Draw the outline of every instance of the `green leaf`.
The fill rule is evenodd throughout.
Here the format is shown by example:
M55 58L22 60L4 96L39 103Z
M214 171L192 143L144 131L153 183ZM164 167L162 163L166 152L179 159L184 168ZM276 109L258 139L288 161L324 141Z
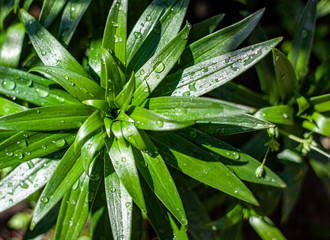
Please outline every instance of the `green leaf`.
M84 172L80 177L74 184L71 189L67 191L63 198L59 215L57 221L54 239L77 239L79 236L87 220L91 206L96 196L97 191L100 180L100 175L103 175L102 171L103 165L103 161L96 161L93 165L92 173L89 178Z
M305 77L308 71L308 67L312 46L316 15L316 0L309 0L301 14L299 19L297 28L290 51L288 57L292 64L297 76L297 79L300 80Z
M15 134L1 143L0 146L1 153L0 154L0 168L11 166L25 162L35 158L46 156L52 153L60 150L67 147L69 145L74 141L75 135L71 133L58 133L54 134L48 133L43 133L25 132L23 131Z
M241 49L204 61L168 76L164 79L165 84L162 84L161 87L157 93L159 95L169 94L173 96L200 96L224 84L244 72L255 64L271 51L272 47L276 46L281 41L280 37L275 39L257 44ZM196 91L189 90L189 86L194 83Z
M17 98L31 103L37 105L41 106L60 105L67 103L71 104L75 104L80 103L68 93L60 89L55 87L56 86L55 82L38 76L30 73L28 75L26 72L11 68L4 67L0 67L0 80L1 84L0 91L1 94L10 96L14 100Z
M268 217L262 217L250 216L249 218L249 222L250 224L254 229L257 233L261 239L266 240L270 240L275 239L280 240L284 240L286 239L281 232L273 223Z
M135 160L132 147L130 144L123 144L122 141L118 140L115 137L114 140L106 141L106 146L109 153L109 156L116 172L120 180L134 201L139 207L142 211L146 212L146 208L144 199L142 191L140 184L138 172L135 165Z
M310 105L310 104L306 98L301 95L297 92L294 91L294 96L297 102L299 111L298 110L297 116L299 116L303 113L308 109L309 109Z
M172 6L165 5L166 11L159 20L150 33L143 43L139 48L132 58L128 65L128 71L129 73L133 71L137 73L138 70L152 57L165 50L167 45L178 34L188 6L188 0L176 0L174 1L167 1L168 5L172 2ZM160 6L156 6L157 8Z
M293 125L294 123L293 114L293 110L290 106L286 105L277 105L279 106L265 107L260 109L253 115L256 117L277 124Z
M101 72L101 49L102 39L100 38L94 38L96 39L92 39L90 43L89 54L88 62L89 66L93 69L98 76L100 76Z
M0 208L0 213L10 208L25 199L32 194L37 191L45 185L57 166L60 161L54 161L51 159L46 158L42 159L40 158L36 158L26 163L23 163L18 166L12 171L3 179L0 181L0 185L5 187L1 189Z
M55 171L52 175L48 182L39 199L34 211L31 223L31 229L46 215L63 196L72 185L74 184L84 171L81 160L79 158L80 152L75 152L72 145L67 151L61 160Z
M75 141L73 145L75 150L79 149L84 143L87 139L89 137L95 132L99 130L103 125L104 122L100 113L97 109L93 114L90 115L87 119L82 125L79 129Z
M128 122L123 120L121 125L122 127L122 133L125 139L140 151L146 151L148 148L145 143L144 141L145 141L141 135L141 132L135 127L134 123Z
M254 109L249 107L219 100L215 99L207 98L176 97L157 97L147 99L143 105L143 107L148 109L158 114L180 121L192 121L205 119L226 117L231 116L238 115L249 112L253 112Z
M66 0L47 0L43 1L43 4L39 18L39 22L45 26L43 27L48 27L55 19L62 9L66 2Z
M305 128L314 132L330 137L330 118L323 115L317 112L315 112L311 115L310 119L311 118L310 120L305 120L302 125Z
M1 44L0 51L0 64L4 66L14 67L18 67L22 49L25 33L25 29L24 24L20 23L15 23L17 24L13 24L7 29L6 33L6 37L5 41Z
M213 33L214 31L218 25L222 20L224 18L225 14L219 14L217 15L216 15L193 25L192 29L190 33L188 42L189 44L198 40L209 34Z
M262 15L263 15L264 9L262 9L237 23L218 31L203 38L191 44L186 48L181 57L179 66L183 68L214 58L229 52L235 50L253 30L259 21Z
M18 130L41 131L55 131L69 129L73 129L78 128L81 123L90 115L92 111L88 106L82 105L71 105L53 106L36 108L24 111L1 117L0 118L0 130Z
M231 227L236 224L243 220L243 209L241 205L239 204L238 204L230 210L226 215L208 224L208 226L211 226L213 230L214 229L223 229Z
M290 62L284 54L278 50L274 48L273 51L273 60L275 71L276 80L278 83L278 90L282 100L282 102L286 102L292 95L293 90L296 90L297 82L295 72Z
M104 99L104 89L100 87L97 83L87 78L69 70L57 67L52 67L44 66L46 67L39 66L41 67L36 67L31 69L30 71L38 72L53 80L55 82L59 84L75 97L80 100L95 99Z
M114 170L111 161L108 156L105 156L104 163L105 186L106 200L107 205L108 209L109 219L110 219L112 232L114 239L118 239L118 237L125 239L130 239L132 232L132 221L133 201L130 195L127 191L123 184L120 180L117 174Z
M12 114L18 112L23 111L27 109L26 107L22 106L4 98L0 97L0 116Z
M128 37L126 46L127 60L128 64L136 52L140 47L146 39L151 32L151 31L157 23L159 19L163 14L164 12L169 6L173 0L153 0L150 4L144 11L135 25Z
M30 37L32 44L38 55L42 61L46 66L55 66L63 68L74 72L85 77L90 77L85 70L69 52L40 24L26 11L23 9L21 9L21 15L27 31Z
M208 134L213 135L221 135L234 134L253 131L265 129L272 127L274 127L274 125L264 120L245 114L246 115L240 115L234 116L209 119L197 121L194 127Z
M153 91L166 76L177 61L183 50L187 42L190 29L191 29L191 25L187 23L184 29L156 55L150 58L139 70L135 75L136 79L136 84L137 88L134 94L132 104L136 105L140 105Z
M135 80L134 71L131 76L129 81L127 83L123 88L122 90L114 100L115 104L123 111L127 111L126 110L131 101L133 97L135 85Z
M143 108L139 107L131 107L128 111L127 113L131 119L132 118L135 122L135 126L140 129L149 130L163 131L174 130L187 127L188 126L192 125L195 123L192 121L179 121L154 113L153 112Z
M95 108L99 110L104 114L107 114L109 106L108 105L104 100L93 99L92 101L91 99L89 100L82 101L82 103L88 106L94 107Z
M250 191L232 172L219 161L212 157L209 153L204 151L182 137L172 132L163 132L161 135L157 132L150 132L149 134L155 142L164 160L170 165L197 180L222 191L234 197L253 204L258 205L258 203ZM173 141L175 138L175 144Z
M58 39L59 39L67 45L68 45L79 23L86 11L91 1L92 0L69 0L64 9L63 14L61 19L60 30L59 28Z
M13 10L18 8L19 2L19 0L2 0L0 3L1 4L0 19L0 28L2 31L3 27L3 23L6 18Z
M151 141L145 133L144 138L148 147L148 152L136 151L134 153L136 159L136 163L141 173L152 190L153 189L154 193L165 206L182 225L187 226L188 223L183 205L180 197L173 180L163 159L159 153L157 149Z
M312 105L313 105L315 110L322 113L322 112L326 112L330 111L330 94L327 94L323 95L317 96L310 98L310 101Z
M102 43L102 47L108 50L111 50L114 54L119 60L122 64L126 65L126 42L127 14L128 0L123 0L121 1L113 1L111 8L109 12L105 29Z

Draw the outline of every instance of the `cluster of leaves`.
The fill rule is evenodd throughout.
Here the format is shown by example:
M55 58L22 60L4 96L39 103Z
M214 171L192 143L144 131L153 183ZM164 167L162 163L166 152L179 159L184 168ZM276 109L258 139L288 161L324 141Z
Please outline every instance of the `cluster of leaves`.
M263 239L286 239L262 210L257 207L263 198L258 195L267 185L278 188L291 187L282 194L288 202L284 213L288 216L292 206L290 199L294 191L292 166L286 163L287 170L282 175L286 183L271 170L258 161L264 155L272 157L271 151L279 150L279 137L283 136L301 143L296 150L286 141L276 157L284 161L291 161L300 167L304 164L301 154L313 149L329 158L329 154L318 148L310 133L305 140L293 134L307 129L329 137L329 95L320 95L324 89L320 84L329 83L326 62L311 77L306 73L312 45L316 3L310 0L303 12L288 60L284 54L274 48L282 39L258 39L257 31L249 38L260 43L235 50L251 33L259 22L264 10L251 14L239 22L213 33L224 15L219 15L191 26L188 22L181 30L189 0L154 0L144 9L134 25L127 21L130 10L139 12L146 1L115 0L111 4L106 1L76 0L44 0L38 21L27 12L34 0L16 1L1 1L0 26L3 30L1 34L0 63L0 168L9 173L0 181L0 212L10 208L35 193L39 195L25 239L36 239L43 236L56 222L55 239L78 239L90 215L91 226L90 235L94 239L139 239L143 236L142 220L147 217L160 239L216 239L213 229L223 229L220 234L226 239L235 239L243 219L249 219L250 224ZM264 60L257 68L262 88L268 99L230 81L257 63L272 50L274 63L270 65ZM199 191L205 184L209 200L223 198L233 210L212 224ZM241 151L221 140L218 136L268 129L268 139L262 141L265 131L255 135ZM87 22L90 35L88 47L70 41L77 35L79 42L78 24L82 24ZM316 168L323 174L320 161L314 160ZM81 66L73 55L83 56ZM29 36L33 48L26 42L25 31ZM19 19L10 13L15 9ZM111 9L105 13L100 13L100 9ZM269 71L274 65L275 73ZM264 151L264 142L269 143Z

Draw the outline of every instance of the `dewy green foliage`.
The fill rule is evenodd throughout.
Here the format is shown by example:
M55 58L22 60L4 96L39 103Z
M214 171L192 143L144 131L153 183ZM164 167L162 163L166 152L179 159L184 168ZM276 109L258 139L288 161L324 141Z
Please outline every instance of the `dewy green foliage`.
M0 46L0 126L0 168L10 167L10 173L0 181L0 211L4 211L37 192L39 197L32 216L29 235L42 237L53 224L52 215L58 214L54 239L78 239L91 212L91 233L95 239L141 239L142 215L148 219L160 239L186 239L191 236L201 239L216 239L212 229L202 226L210 222L208 214L193 188L204 184L222 192L235 208L217 221L208 225L214 228L232 228L246 218L262 239L286 239L265 215L254 212L259 203L252 190L265 185L285 189L286 183L270 169L248 154L217 138L219 136L268 129L272 141L268 142L269 149L276 150L276 132L274 124L295 126L295 110L290 101L295 90L301 114L313 107L316 112L305 115L302 127L329 137L329 95L312 96L308 100L297 92L302 90L298 84L306 75L315 19L315 2L310 0L302 15L298 32L306 25L310 26L303 40L296 36L289 58L274 48L282 39L277 38L236 49L249 35L257 25L264 11L260 10L237 23L213 33L223 16L219 15L192 26L184 20L189 0L153 0L129 33L127 14L130 9L138 8L133 1L116 0L111 3L83 0L44 0L39 21L22 8L19 12L20 21L6 30ZM275 69L274 86L282 85L269 99L282 99L276 106L268 106L268 99L234 83L227 84L222 90L218 88L253 66L269 53L273 52ZM73 55L81 46L75 42L70 43L82 19L86 18L92 27L95 16L90 16L97 5L97 13L106 9L108 13L103 30L103 38L92 36L90 46L82 50L90 55L81 65ZM4 26L4 19L20 1L1 1L0 27ZM280 128L279 133L299 142L305 147L320 151L313 142L298 138ZM18 71L22 48L31 54L21 65L30 67ZM24 26L33 47L24 44ZM206 97L208 93L215 98L219 95L232 102ZM57 24L60 28L56 36L52 26ZM30 6L32 1L25 1L24 6ZM246 103L263 108L257 110ZM322 70L316 80L322 79ZM303 53L297 50L307 48ZM8 52L14 53L9 59Z

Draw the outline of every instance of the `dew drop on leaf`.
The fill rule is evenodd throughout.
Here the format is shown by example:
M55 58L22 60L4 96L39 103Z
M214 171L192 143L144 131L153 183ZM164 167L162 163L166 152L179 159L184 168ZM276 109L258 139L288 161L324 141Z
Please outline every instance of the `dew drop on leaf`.
M41 51L41 55L44 56L46 56L47 52L46 54L46 51Z
M116 190L114 187L110 189L110 190L113 194Z
M191 92L190 94L190 91L187 91L183 93L182 96L186 97L190 96Z
M234 65L232 65L230 66L231 70L235 72L239 70L239 68Z
M39 88L36 88L35 90L40 97L44 98L48 96L49 94L49 92Z
M302 38L306 38L308 34L306 29L302 29L300 34Z
M46 151L47 147L46 145L42 145L41 147L44 151L45 149Z
M126 202L125 204L125 208L126 206L127 208L131 206L131 202Z
M72 190L76 190L77 189L79 184L79 180L75 182L72 186Z
M197 137L197 133L195 129L192 129L189 134L192 138L196 138Z
M21 140L17 141L17 146L20 148L26 148L28 144L27 144L26 140L22 139L24 140Z
M148 15L147 14L146 21L151 21L151 17L152 16Z
M8 80L4 80L2 83L2 87L5 89L10 90L14 90L16 86L16 83L12 81Z
M122 157L121 160L122 162L126 162L126 157Z
M13 203L13 199L9 199L9 203L12 204Z
M63 145L64 147L66 143L65 139L61 139L56 141L55 142L55 146L59 148L63 147Z
M165 66L163 62L160 61L158 62L154 65L154 71L157 73L161 73L165 68Z
M164 124L162 120L158 120L157 122L156 120L156 125L159 127L163 127Z
M36 110L36 113L39 114L40 112L40 110Z
M232 152L232 154L231 154L233 159L236 160L237 160L241 157L240 156L238 152Z
M209 70L206 66L204 69L203 67L203 72L208 72Z
M27 161L28 168L31 169L34 167L34 163L31 161Z
M113 27L117 28L119 26L118 22L114 21L111 22Z
M29 188L29 185L25 182L23 181L19 184L21 188L25 189Z
M197 91L195 86L195 82L194 82L190 84L189 85L189 90L193 91Z
M19 159L23 159L24 157L23 153L19 152L17 152L16 154L15 152L15 157L17 157Z
M39 200L43 203L48 203L49 200L48 197L43 197Z
M142 37L142 34L139 32L134 32L135 39L136 37L137 39Z

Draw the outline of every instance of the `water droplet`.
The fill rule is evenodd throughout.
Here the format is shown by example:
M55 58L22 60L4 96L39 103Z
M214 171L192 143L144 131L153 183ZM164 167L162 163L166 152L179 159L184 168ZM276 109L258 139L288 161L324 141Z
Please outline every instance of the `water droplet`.
M11 152L7 153L6 154L6 155L11 157L11 156L15 155Z
M122 162L126 162L126 157L122 157L121 160Z
M79 12L78 10L77 12L75 7L71 7L70 10L70 17L73 19L75 19L77 16Z
M9 199L9 203L12 204L13 203L13 199Z
M288 119L288 114L284 113L283 116L283 118Z
M276 56L275 59L275 61L278 61L279 60L279 56Z
M34 184L33 186L34 188L38 188L39 185L38 184Z
M26 155L30 156L32 154L29 152L25 152L25 156Z
M8 182L7 187L12 187L13 186L12 182Z
M37 88L35 90L39 96L44 98L48 96L49 94L49 92L45 90Z
M197 136L197 131L194 129L192 129L189 133L189 134L192 138L196 138Z
M125 208L126 206L127 208L131 206L131 202L126 202L125 204Z
M27 164L29 169L32 169L34 167L34 163L32 161L28 161Z
M19 148L26 148L28 144L27 144L26 140L22 139L24 140L21 140L17 141L17 144Z
M61 139L56 141L55 142L55 146L59 148L63 147L63 145L64 147L66 143L65 139Z
M72 190L76 190L78 188L79 184L79 180L75 182L72 186Z
M44 34L43 31L40 30L36 32L37 37L40 39L42 39Z
M98 173L93 173L92 175L91 173L90 179L93 181L97 181L101 178L100 177Z
M308 35L308 33L306 29L302 29L301 32L301 34L300 34L302 38L306 38Z
M240 156L238 152L232 152L232 154L231 154L233 159L236 160L237 160L241 157Z
M89 93L88 92L88 90L84 88L80 88L80 92L81 91L85 94Z
M120 40L119 39L117 35L114 35L114 40L115 38L114 42L116 43Z
M39 114L40 112L40 110L36 110L36 113Z
M151 21L151 17L152 16L148 15L147 14L146 21Z
M234 190L234 193L238 193L238 190Z
M186 97L190 96L191 92L190 94L190 91L187 91L183 93L182 96Z
M23 181L19 184L21 188L25 189L29 188L29 185L25 182Z
M206 66L204 69L203 67L203 72L208 72L209 70Z
M76 123L75 121L75 125L78 127L81 127L82 126L82 122L78 121Z
M31 87L32 87L33 83L33 81L32 80L28 80L26 83L26 86Z
M17 157L19 159L23 159L24 157L23 153L19 152L17 152L16 154L15 152L15 157Z
M165 67L164 63L160 61L161 62L157 62L154 66L154 68L153 68L156 73L161 73L165 68Z
M8 80L4 80L2 83L2 87L5 89L10 90L14 90L16 86L16 83L12 81Z
M142 37L142 34L139 32L134 32L135 39L136 37L137 39Z
M157 126L159 127L163 127L164 124L162 120L158 120L156 123Z
M119 26L118 22L114 21L112 21L112 26L116 28Z
M41 55L44 56L46 56L47 52L46 54L46 51L41 51Z
M48 197L43 197L39 200L43 203L48 203L49 200Z
M74 84L76 83L72 82L70 84L72 87L76 85Z
M44 151L45 149L46 151L47 147L46 145L42 145L41 147Z
M160 32L160 31L159 27L155 27L157 28L154 28L153 32L154 30L154 33L159 34Z
M231 70L235 72L239 70L238 66L237 68L234 64L230 66Z
M110 190L113 194L116 190L113 186Z
M190 84L189 85L189 90L193 91L197 91L196 87L195 86L195 82L194 82Z

